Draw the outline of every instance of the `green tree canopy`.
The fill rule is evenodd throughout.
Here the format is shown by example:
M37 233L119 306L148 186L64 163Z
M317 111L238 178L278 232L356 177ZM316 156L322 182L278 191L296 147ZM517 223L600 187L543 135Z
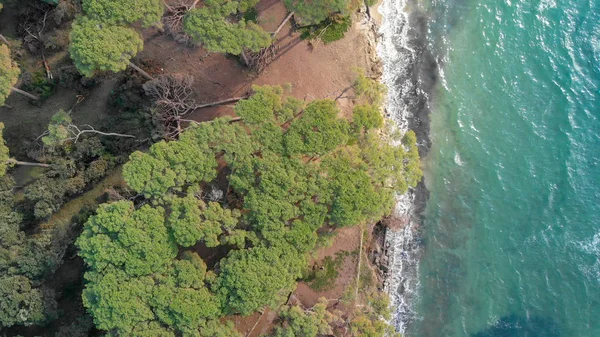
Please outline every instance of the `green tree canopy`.
M298 306L286 306L281 310L280 315L283 322L282 326L276 326L270 337L314 337L324 335L333 335L333 330L330 324L335 318L334 315L327 311L327 306L328 302L326 298L321 297L316 305L309 310L305 310Z
M29 325L43 323L46 317L45 313L43 293L40 289L33 287L30 280L23 276L10 276L8 277L0 277L0 326L9 327L16 324L20 324Z
M338 118L337 115L339 111L333 100L318 100L310 103L304 110L300 118L292 122L288 131L285 137L287 152L292 155L299 154L303 155L316 156L323 155L346 143L348 139L348 123L344 120Z
M368 174L368 166L358 156L356 149L341 150L336 154L325 159L324 166L328 168L328 175L330 179L330 186L333 197L330 216L331 221L340 226L348 226L361 223L368 219L382 215L383 210L387 210L391 209L394 196L390 190L378 189L373 180L373 177Z
M150 276L138 277L131 277L125 271L112 267L108 267L101 272L91 271L84 274L87 283L82 295L84 305L91 313L98 328L109 331L115 329L130 332L135 325L155 319L150 303L155 282Z
M191 10L186 15L184 21L184 31L192 37L197 43L201 43L208 51L238 55L246 48L256 52L271 44L271 36L256 24L252 22L247 22L243 19L237 22L230 22L230 16L246 9L255 2L242 1L206 0L205 6Z
M14 210L15 203L13 190L14 186L14 181L9 175L0 177L0 323L0 327L9 327L17 324L22 325L42 324L53 314L55 303L52 294L40 286L41 275L48 271L39 267L53 263L52 258L47 255L52 253L45 244L46 235L41 235L37 238L41 242L31 242L20 229L23 217L20 213ZM36 247L41 248L44 254L40 256L36 254ZM40 258L44 259L46 264L41 263Z
M166 194L171 188L180 188L186 184L204 181L212 181L216 176L217 162L213 151L208 148L207 144L200 144L190 137L182 137L180 141L174 142L162 141L152 146L149 153L135 152L130 156L130 161L124 166L123 177L132 188L148 197L160 197Z
M9 167L9 162L10 158L9 149L6 145L3 136L4 125L1 121L0 124L0 177L5 176L6 172Z
M353 114L352 127L355 132L367 131L373 129L380 129L383 125L383 117L379 107L375 105L369 104L360 104L355 106L353 110Z
M235 329L235 327L232 321L227 321L223 323L217 320L210 320L200 329L200 333L201 337L242 337L243 335Z
M86 304L101 329L114 329L128 333L136 329L155 329L144 322L156 322L175 334L218 336L228 333L228 329L212 329L217 319L225 314L249 314L261 308L279 304L292 289L307 263L307 253L315 249L318 229L324 225L349 226L376 219L390 212L396 193L415 185L420 178L416 140L411 132L399 138L387 129L382 129L378 112L370 102L357 109L350 142L350 123L339 117L339 110L332 100L318 100L308 103L286 97L279 87L257 87L255 95L238 103L235 110L242 120L234 123L229 117L191 126L175 141L155 143L146 153L135 152L124 167L123 175L129 186L142 195L138 209L128 200L103 206L88 221L78 242L82 256L90 268L86 290ZM288 326L277 332L291 336L295 333L311 335L326 330L324 317L290 311ZM225 258L208 263L215 268L211 271L194 250L218 245L227 253ZM207 188L227 184L221 203L203 201L210 198ZM111 298L107 297L113 284L117 284L125 275L135 280L133 288L122 288ZM130 310L140 310L140 317L128 317ZM128 316L111 323L111 314ZM136 300L135 307L118 302ZM372 327L359 327L359 320L355 331L363 331Z
M83 16L76 19L73 23L70 38L71 43L69 48L69 52L78 70L87 77L93 76L96 71L110 71L117 72L126 69L131 60L137 53L143 49L143 42L138 32L131 28L103 23L103 22Z
M168 219L168 223L178 244L184 247L188 247L195 244L199 241L203 241L208 247L216 247L221 243L220 237L224 230L230 232L236 227L239 214L238 210L223 209L219 203L213 202L206 204L202 201L197 199L193 194L190 194L184 198L175 197L171 204L171 212Z
M301 0L284 0L285 5L290 11L294 11L306 24L315 24L323 21L332 15L337 14L344 16L349 14L355 4L353 0L313 0L309 1Z
M48 126L48 134L42 137L42 142L47 146L59 146L66 140L71 136L68 130L68 126L72 123L72 119L69 113L62 109L60 109L57 113L52 116L50 122Z
M378 81L367 76L366 75L364 70L361 69L357 71L357 77L353 85L354 90L358 99L361 104L370 104L379 107L383 103L384 97L387 92L387 89L384 84Z
M136 22L141 21L143 27L148 27L154 25L159 24L164 10L163 2L160 0L122 0L118 1L110 0L82 0L82 6L84 11L89 17L111 25L131 24Z
M165 224L165 213L163 208L146 205L134 210L133 203L125 200L113 203L102 205L96 215L92 216L85 225L83 232L77 241L80 253L90 268L85 277L87 283L82 296L84 304L90 311L98 328L109 331L114 330L127 334L137 331L148 335L151 330L167 336L176 330L185 333L197 332L208 320L221 316L221 304L217 297L206 287L207 266L198 255L189 251L182 254L180 259L174 259L177 255L177 248L168 227ZM161 329L153 322L160 322L166 329Z
M0 106L4 105L6 99L11 92L11 88L17 83L20 72L18 65L11 59L10 52L9 48L5 45L0 45Z
M140 337L174 337L176 336L174 331L163 326L159 322L155 321L146 321L135 325L131 332L131 336ZM106 337L119 337L119 334L116 332L107 334Z
M165 225L164 211L161 207L153 208L147 205L135 211L132 202L126 201L120 201L110 204L101 205L96 215L90 218L77 242L81 255L88 265L94 269L101 270L110 266L124 269L127 274L133 276L138 276L164 272L177 254L177 249Z
M283 300L293 288L296 280L301 274L302 269L306 266L306 261L303 256L298 254L293 247L286 245L276 247L255 247L251 249L234 251L225 259L221 263L221 271L217 282L218 294L224 306L226 312L247 315L265 306L273 306L282 302Z

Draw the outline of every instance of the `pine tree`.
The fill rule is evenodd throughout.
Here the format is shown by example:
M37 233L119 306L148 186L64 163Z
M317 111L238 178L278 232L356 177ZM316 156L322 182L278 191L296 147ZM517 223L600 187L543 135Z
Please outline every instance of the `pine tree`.
M143 42L138 32L131 28L107 24L84 16L77 19L73 22L72 30L70 36L71 44L69 50L71 56L78 70L86 77L91 77L98 71L110 71L117 72L126 69L132 59L137 53L143 49Z

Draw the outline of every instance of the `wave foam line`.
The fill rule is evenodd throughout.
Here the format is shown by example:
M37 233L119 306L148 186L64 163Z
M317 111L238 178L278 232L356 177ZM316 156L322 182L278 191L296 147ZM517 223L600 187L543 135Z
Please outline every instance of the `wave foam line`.
M383 22L380 27L380 41L377 49L379 56L383 63L383 72L382 81L388 88L388 96L386 112L387 117L395 122L401 131L406 132L409 127L409 120L413 117L409 106L414 98L410 96L418 85L411 74L418 54L410 45L410 29L408 13L405 9L407 0L384 0L379 9L383 17ZM408 325L412 321L419 319L414 308L418 299L419 275L420 240L417 225L414 221L412 214L414 207L415 194L411 192L398 197L394 214L400 218L409 220L406 226L397 232L387 231L385 241L389 262L389 276L385 281L384 288L391 298L391 304L393 308L392 322L400 333L405 333Z

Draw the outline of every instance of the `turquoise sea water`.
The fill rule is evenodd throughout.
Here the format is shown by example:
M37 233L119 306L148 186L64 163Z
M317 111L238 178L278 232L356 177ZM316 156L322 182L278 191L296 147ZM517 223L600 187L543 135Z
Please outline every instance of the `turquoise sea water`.
M419 269L419 296L415 308L418 318L408 326L407 336L536 336L594 337L600 334L600 1L566 0L520 0L488 1L462 0L431 0L418 4L418 9L427 14L429 46L439 62L440 76L431 97L431 149L425 162L427 186L431 193L422 227L424 244Z

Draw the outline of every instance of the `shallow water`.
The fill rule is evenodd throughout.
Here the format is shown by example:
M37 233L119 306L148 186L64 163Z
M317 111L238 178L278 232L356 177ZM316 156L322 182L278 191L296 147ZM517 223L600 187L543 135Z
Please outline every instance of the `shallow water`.
M425 162L427 187L431 191L420 233L424 243L420 253L415 297L411 302L411 315L399 316L398 326L410 336L600 336L600 142L600 1L516 1L431 0L411 4L403 9L424 14L427 19L427 46L438 62L439 78L430 95L432 148Z

